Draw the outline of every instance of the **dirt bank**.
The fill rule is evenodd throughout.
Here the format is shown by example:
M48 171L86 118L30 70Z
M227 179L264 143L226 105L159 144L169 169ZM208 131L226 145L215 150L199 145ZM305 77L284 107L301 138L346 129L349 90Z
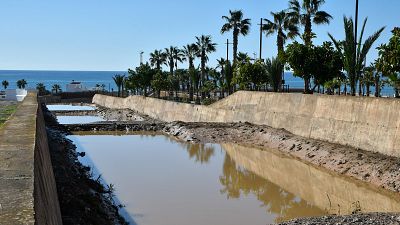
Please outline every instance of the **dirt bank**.
M366 182L396 193L400 193L400 159L366 151L358 150L354 148L312 139L303 138L292 134L282 129L276 129L266 126L261 126L245 123L231 123L227 124L211 123L192 123L174 122L166 125L164 131L175 136L187 141L219 143L230 142L257 147L261 149L266 148L276 149L295 157L303 161L328 170Z
M65 225L97 225L101 224L108 225L128 224L119 214L119 207L114 204L109 198L112 193L97 180L91 176L90 168L84 166L78 161L79 153L76 152L76 147L66 136L68 133L63 126L59 125L51 113L44 108L44 113L51 157L56 183L63 223Z

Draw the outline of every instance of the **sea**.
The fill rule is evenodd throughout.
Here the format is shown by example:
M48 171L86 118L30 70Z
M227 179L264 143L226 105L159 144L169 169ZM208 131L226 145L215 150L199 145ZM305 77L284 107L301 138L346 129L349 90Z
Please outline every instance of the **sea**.
M66 90L66 85L72 82L72 81L81 82L83 86L90 90L98 84L100 85L104 84L106 90L110 91L112 90L116 90L116 86L112 78L115 74L123 74L128 75L127 71L67 71L35 70L0 70L0 83L5 80L9 81L9 89L16 89L16 82L21 79L25 79L27 82L27 89L35 89L38 83L43 83L49 91L54 84L59 84L62 90ZM292 72L285 72L284 78L285 80L285 84L292 88L300 89L304 87L304 81L298 77L294 77ZM391 87L385 86L381 91L383 96L393 96L394 92ZM374 87L371 87L372 95L374 92ZM4 88L0 85L0 90Z

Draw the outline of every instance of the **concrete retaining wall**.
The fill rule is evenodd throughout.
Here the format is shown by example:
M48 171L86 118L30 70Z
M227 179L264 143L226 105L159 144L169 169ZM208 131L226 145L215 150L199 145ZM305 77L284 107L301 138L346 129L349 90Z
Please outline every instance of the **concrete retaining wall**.
M35 93L29 93L25 99L18 107L16 112L6 123L0 130L0 224L24 224L57 225L62 224L61 216L57 194L56 186L49 154L48 142L41 110L38 106L36 95Z
M132 96L125 98L119 98L101 95L95 95L92 102L105 107L117 109L128 108L164 121L207 122L234 122L245 121L256 124L268 125L275 128L283 128L294 134L306 137L313 138L350 146L370 151L379 152L383 154L400 157L400 101L395 99L317 95L310 95L283 93L246 92L241 91L209 106L199 106L188 104L178 103L140 96Z

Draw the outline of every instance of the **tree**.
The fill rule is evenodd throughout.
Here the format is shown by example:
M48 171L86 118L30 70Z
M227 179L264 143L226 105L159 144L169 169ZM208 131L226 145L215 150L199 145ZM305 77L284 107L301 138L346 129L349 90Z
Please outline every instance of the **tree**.
M59 92L61 92L61 86L58 84L54 84L52 87L52 91L56 93L57 94ZM99 86L100 88L100 85Z
M196 37L196 41L197 39L196 45L198 49L198 57L200 57L201 63L201 77L200 81L202 86L204 84L206 64L208 60L208 54L216 51L216 43L213 43L210 35L201 35L200 37ZM206 97L203 94L202 93L202 98Z
M239 52L237 56L237 62L239 65L245 63L249 60L250 60L250 58L248 54L247 53Z
M344 69L346 70L348 78L350 82L351 93L354 97L356 93L356 84L359 79L364 66L364 61L369 51L373 44L379 37L385 27L381 28L372 35L367 38L363 44L363 40L364 30L368 19L365 19L361 30L361 34L359 39L357 45L355 45L356 41L355 40L354 27L353 20L350 18L344 17L345 40L341 41L336 40L329 32L328 34L337 49L340 53L344 64Z
M293 39L297 36L299 35L298 27L297 27L295 22L285 10L276 13L272 12L271 11L271 15L273 16L273 21L266 19L263 20L267 23L263 25L262 30L267 34L265 35L269 36L275 33L277 34L277 38L278 56L281 61L284 62L284 46L285 42L289 39Z
M233 73L234 73L232 66L229 60L226 60L225 69L225 78L228 90L228 94L232 94L233 91L232 88Z
M304 41L305 45L310 46L312 45L312 38L316 36L312 31L312 23L319 24L329 24L330 20L333 19L331 15L324 11L319 10L321 6L325 3L325 0L302 0L302 3L300 4L299 0L289 0L289 14L296 22L301 24L304 28L304 32L302 38Z
M197 45L193 43L194 44L187 44L183 49L183 54L186 59L187 60L189 65L188 72L189 74L191 69L194 69L194 61L198 54L198 50ZM194 79L193 81L192 76L189 75L190 80L190 84L188 88L189 90L189 97L190 101L193 101L193 96L194 92L193 88L194 84Z
M215 68L220 68L221 70L220 69L221 79L221 97L224 98L225 94L225 86L226 84L225 79L226 81L225 77L226 77L225 73L225 69L226 61L224 58L219 58L221 59L217 59L218 66Z
M45 95L47 91L46 92L46 88L44 84L42 83L37 83L36 86L37 91L38 89L38 94L41 95Z
M268 76L267 75L267 71L265 65L260 61L256 61L255 63L251 63L250 59L248 59L243 63L239 64L237 68L237 71L234 76L234 82L238 85L240 89L244 90L249 89L254 90L258 90L260 86L266 83L267 83Z
M364 68L364 74L362 83L366 86L366 95L369 96L370 96L370 86L376 85L375 84L375 75L376 73L375 68L372 64L371 66L367 67Z
M155 67L159 72L161 69L161 65L165 63L166 61L166 54L160 50L154 50L154 52L150 53L150 60L151 66L155 66Z
M3 85L4 89L7 89L8 85L9 87L9 82L7 80L3 80L2 83L2 87Z
M340 53L332 47L332 43L328 42L324 42L322 46L311 46L295 42L289 45L288 45L286 53L288 63L293 70L294 76L300 77L304 79L304 93L313 93L313 92L317 86L322 85L326 82L331 80L335 78L340 78L342 75L343 62L342 62ZM314 78L314 86L315 87L311 88L311 78Z
M280 58L274 58L270 59L267 59L266 62L266 70L271 84L274 92L277 92L279 89L280 88L281 76L283 72L283 67L284 69L283 63L278 59Z
M378 47L379 55L376 65L378 70L385 76L389 77L391 84L394 88L396 93L396 97L399 96L399 91L400 83L398 82L400 79L399 75L400 71L400 27L395 27L392 31L392 36L387 44L383 44Z
M221 31L222 34L228 32L232 30L233 32L233 64L235 65L237 57L238 41L239 34L240 35L246 36L249 32L251 24L251 19L243 19L243 13L241 10L237 10L233 11L229 10L229 16L222 16L222 18L227 22L222 26Z
M118 97L120 97L121 91L121 89L124 83L125 79L125 75L117 74L113 77L113 79L117 87L118 91Z
M25 89L26 85L27 85L27 81L24 79L20 79L22 80L18 80L17 83L16 82L18 88L21 89Z
M129 69L128 71L129 75L127 79L127 88L131 90L136 90L136 91L140 90L146 97L147 95L149 86L150 88L151 86L151 80L152 82L154 75L160 70L154 69L156 70L152 69L148 62L144 64L142 64L135 68L135 70Z
M151 82L151 86L156 93L158 98L160 97L160 91L163 90L168 90L169 88L169 82L167 78L167 75L163 74L163 72L159 70L156 71L158 72L154 75L154 79Z
M180 50L177 47L171 46L170 47L165 49L166 63L169 66L170 70L170 75L172 76L174 72L174 68L176 64L175 61L176 59L177 61L177 52Z

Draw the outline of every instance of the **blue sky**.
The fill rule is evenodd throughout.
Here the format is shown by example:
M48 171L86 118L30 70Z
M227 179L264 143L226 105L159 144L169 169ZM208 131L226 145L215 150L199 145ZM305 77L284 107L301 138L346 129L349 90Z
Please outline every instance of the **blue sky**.
M270 12L287 8L287 0L206 0L197 1L189 0L149 0L143 1L131 0L0 0L0 69L70 70L123 70L137 66L139 62L139 51L145 51L144 60L148 60L148 54L155 49L162 49L171 45L181 46L195 41L195 37L203 34L212 35L214 41L218 44L217 51L210 56L210 65L215 65L215 58L225 57L226 52L224 43L227 38L232 39L231 34L220 35L220 28L223 23L221 16L228 14L229 9L242 9L246 17L252 19L253 24L250 34L239 39L239 50L251 54L258 53L259 39L259 29L256 25L259 21L260 17L271 18ZM378 43L386 42L390 37L392 27L399 26L400 16L398 12L400 1L396 0L360 0L360 18L369 17L366 29L366 35L370 34L383 26L387 26ZM330 25L314 26L314 30L318 37L313 41L318 44L328 39L327 32L331 32L338 39L343 38L343 15L354 16L354 0L327 0L322 9L328 11L334 18ZM263 56L271 57L276 54L275 36L264 37ZM368 57L368 61L377 57L376 49L372 49ZM184 63L179 67L187 67Z

